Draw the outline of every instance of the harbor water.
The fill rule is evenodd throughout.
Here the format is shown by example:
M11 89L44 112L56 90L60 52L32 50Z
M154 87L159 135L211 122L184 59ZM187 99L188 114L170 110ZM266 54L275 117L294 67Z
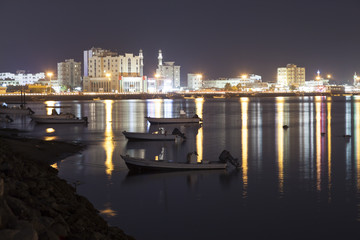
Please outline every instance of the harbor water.
M196 239L359 239L360 235L360 97L279 97L212 99L163 99L129 100L63 101L34 102L27 105L37 114L51 114L53 107L59 112L72 112L78 117L88 116L89 125L75 124L35 124L29 117L12 116L15 121L9 124L1 123L2 127L16 128L24 130L23 136L41 138L49 141L60 140L86 143L87 147L84 151L56 163L52 166L59 170L59 176L75 186L79 194L88 198L111 225L117 226L138 240L157 239L171 240ZM185 162L187 153L196 151L199 163L202 159L216 161L222 150L227 150L242 162L242 168L238 170L230 166L225 170L214 170L136 174L130 174L120 155L127 155L167 161ZM163 126L170 132L176 127L188 137L185 142L128 141L121 131L152 132ZM151 125L144 117L178 117L180 110L184 110L191 116L196 114L203 119L202 125L192 124Z

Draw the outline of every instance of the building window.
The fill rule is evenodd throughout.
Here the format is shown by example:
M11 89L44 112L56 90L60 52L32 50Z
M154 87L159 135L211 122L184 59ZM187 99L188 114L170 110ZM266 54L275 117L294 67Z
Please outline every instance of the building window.
M131 71L131 60L129 57L128 62L128 73L132 72Z

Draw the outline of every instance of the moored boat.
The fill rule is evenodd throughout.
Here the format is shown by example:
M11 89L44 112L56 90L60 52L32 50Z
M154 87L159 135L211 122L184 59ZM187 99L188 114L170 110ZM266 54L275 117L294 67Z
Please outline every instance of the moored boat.
M4 105L0 107L0 113L7 114L19 114L30 115L34 113L28 106L27 108L22 105L18 106L9 107L5 105Z
M226 169L229 162L237 168L241 166L238 162L237 159L233 158L228 151L224 150L219 157L219 161L212 161L214 162L202 160L201 162L197 162L196 157L196 153L189 153L187 157L187 162L162 161L158 160L152 160L141 158L131 157L127 154L126 156L122 155L121 156L125 162L130 171L146 172L147 171L173 171L196 170L205 170Z
M193 117L188 117L184 111L182 109L179 117L171 118L162 118L144 117L151 123L160 124L179 123L201 123L199 122L203 120L200 118L199 118L197 114L194 114Z
M48 123L57 124L84 124L88 123L87 117L80 118L76 117L75 116L74 114L70 113L66 113L58 114L55 109L53 109L53 113L50 115L33 115L31 116L32 120L36 122L36 123L45 124L50 124Z
M169 141L167 140L174 141L181 141L185 139L186 138L184 134L180 132L176 127L171 134L168 134L166 130L163 128L159 128L159 130L151 133L135 132L130 132L124 131L122 132L125 136L127 138L130 140L142 140L161 141Z

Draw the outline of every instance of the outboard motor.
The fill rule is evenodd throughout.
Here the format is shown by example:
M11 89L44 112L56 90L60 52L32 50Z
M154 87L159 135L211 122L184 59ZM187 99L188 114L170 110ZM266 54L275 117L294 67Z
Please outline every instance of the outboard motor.
M34 114L35 113L30 107L26 108L29 110L30 114Z
M83 119L85 122L85 124L88 124L88 117L83 117Z
M8 115L5 116L5 117L9 123L14 121L13 120L9 115Z
M241 165L238 161L238 159L233 157L227 150L223 150L219 157L220 162L224 163L229 162L234 166L237 168L240 168L241 166Z
M186 139L186 138L185 134L181 132L178 128L174 128L173 132L172 130L172 135L176 135L180 136L184 139Z
M57 111L55 110L57 109L52 109L52 115L59 115Z

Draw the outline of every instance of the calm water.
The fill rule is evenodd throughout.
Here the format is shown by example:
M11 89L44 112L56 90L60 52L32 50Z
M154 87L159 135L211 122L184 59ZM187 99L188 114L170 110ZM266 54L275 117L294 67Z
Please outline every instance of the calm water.
M50 140L80 141L89 144L86 151L57 163L60 176L72 183L79 181L77 188L78 193L87 197L112 225L118 226L138 240L155 239L360 239L360 97L312 97L290 98L266 98L161 100L144 100L49 102L28 104L36 113L41 114L52 111L44 106L62 105L59 111L72 112L79 116L89 116L89 126L62 125L58 126L36 125L27 118L19 118L9 126L30 130L24 135L41 137ZM230 168L226 171L184 172L130 175L119 154L126 154L151 158L162 157L176 161L184 161L188 152L197 151L200 159L216 160L223 149L242 160L243 167L240 171ZM163 142L128 142L121 131L155 131L159 126L148 125L144 116L168 117L177 116L180 108L204 118L203 125L168 125L168 132L177 127L187 135L187 141L182 143ZM343 138L345 134L353 136L348 139ZM290 126L287 130L282 129L285 124Z

